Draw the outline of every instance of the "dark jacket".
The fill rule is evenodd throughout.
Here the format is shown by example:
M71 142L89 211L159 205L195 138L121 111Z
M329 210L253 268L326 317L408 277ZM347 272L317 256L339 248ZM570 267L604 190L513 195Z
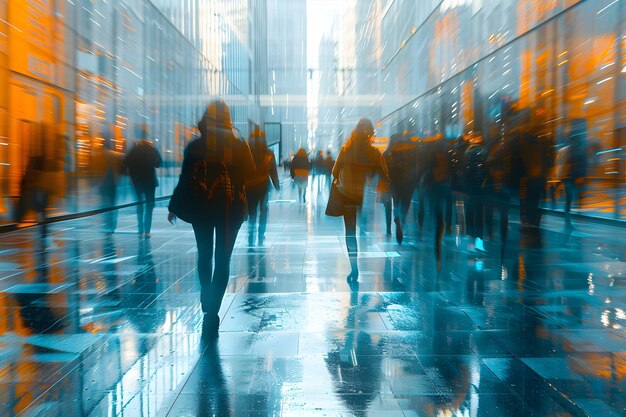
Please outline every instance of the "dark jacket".
M416 167L417 161L416 145L409 140L403 138L396 143L390 146L383 154L387 166L392 187L398 187L415 186L417 179L417 171Z
M231 219L235 221L243 221L246 213L246 203L245 184L255 175L255 166L248 146L246 142L235 137L232 131L222 130L220 131L209 131L207 135L191 142L185 150L179 184L192 184L198 181L196 177L198 163L205 161L210 165L216 164L215 160L221 161L226 166L232 187L234 200L230 206ZM175 208L170 201L170 212L176 212ZM211 171L215 167L207 165L207 171Z
M158 182L155 169L161 167L162 163L162 159L160 154L150 141L142 140L134 145L126 156L124 163L129 175L136 186L147 186L158 187Z
M253 154L253 158L256 168L254 175L249 181L247 185L248 188L254 188L261 187L268 188L270 179L276 191L280 189L280 185L278 177L277 168L275 157L273 152L268 149L263 152Z
M355 144L350 141L343 146L339 154L332 171L333 177L338 180L338 190L343 194L358 204L362 204L365 187L365 185L369 178L378 175L380 180L389 182L389 174L385 160L380 152L370 144L363 145Z
M308 176L308 174L311 169L311 164L305 152L301 150L302 151L298 151L291 161L290 168L291 177L294 178L297 176Z

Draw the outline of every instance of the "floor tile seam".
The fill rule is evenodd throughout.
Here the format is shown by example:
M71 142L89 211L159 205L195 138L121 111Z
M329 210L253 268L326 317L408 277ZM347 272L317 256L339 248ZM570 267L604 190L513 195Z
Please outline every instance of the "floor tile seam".
M142 383L138 390L128 397L121 405L120 412L124 410L131 402L134 399L141 395L144 388L159 371L161 369L157 366L145 379ZM137 357L128 367L127 372L128 372L139 362L145 359L149 352L144 354ZM183 386L184 387L189 379L191 374L197 366L201 356L202 356L203 352L199 352L198 359L186 377ZM108 389L102 390L102 392L110 392L115 391L115 388L120 381L113 383L112 387ZM111 334L111 339L122 335L116 334ZM165 336L168 334L164 334L155 337L159 338L161 336ZM177 397L177 399L180 394L180 390ZM123 376L127 374L122 374ZM84 359L87 360L88 358Z
M549 382L536 371L526 364L523 360L525 358L509 350L511 357L518 361L523 366L529 371L533 373L542 383L546 387L552 391L550 397L559 405L563 400L568 404L568 408L575 409L578 417L592 417L587 413L570 398L572 397ZM525 404L528 402L516 391L512 392ZM501 343L494 339L497 343L501 345ZM481 359L481 363L485 364Z
M197 266L195 266L192 268L179 278L175 281L171 283L168 287L164 288L162 292L153 300L146 306L144 308L148 308L164 295L168 294L168 290L169 290L175 286L178 282L186 278L197 270Z
M60 378L55 381L46 389L29 403L24 410L20 411L17 415L19 417L30 411L31 406L46 395L59 384L61 384L64 378L68 377L72 372L81 366L81 364L88 360L91 356L96 354L98 350L102 349L105 346L100 346L84 358L81 358L82 352L77 355L78 356L62 367L53 374L39 383L40 386L46 384L56 374L62 373L61 374ZM106 341L110 340L113 336L110 334ZM65 369L71 367L71 369L67 370Z

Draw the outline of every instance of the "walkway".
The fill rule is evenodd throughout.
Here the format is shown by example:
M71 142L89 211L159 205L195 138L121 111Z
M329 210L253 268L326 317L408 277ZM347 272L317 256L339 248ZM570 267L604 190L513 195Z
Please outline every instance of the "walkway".
M619 416L626 415L626 339L625 230L595 223L578 223L575 231L565 232L560 218L545 217L541 248L536 239L520 239L519 226L513 221L508 252L501 263L497 244L486 243L487 254L468 253L463 237L445 237L443 269L437 274L430 227L421 234L410 227L402 247L383 235L381 205L368 213L366 230L361 233L360 288L351 290L344 280L349 268L343 242L341 220L325 217L323 195L312 191L306 206L295 203L295 192L287 183L283 192L272 195L268 230L264 247L248 246L248 225L244 224L236 247L218 342L202 339L202 316L198 305L199 289L195 274L195 244L190 226L183 223L168 225L164 206L156 208L154 238L143 241L135 233L134 208L120 210L118 232L110 237L100 232L100 218L94 217L52 224L46 237L35 227L0 236L0 416L45 416L348 416L419 417L460 416L526 417L531 416Z

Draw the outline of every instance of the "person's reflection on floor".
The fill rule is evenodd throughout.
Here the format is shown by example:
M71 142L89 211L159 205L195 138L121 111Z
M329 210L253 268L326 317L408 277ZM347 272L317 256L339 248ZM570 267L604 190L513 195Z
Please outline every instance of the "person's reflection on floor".
M203 353L199 360L196 369L199 373L198 383L200 384L198 391L202 393L198 398L198 410L196 416L202 417L225 416L232 415L230 400L227 382L223 371L218 342L218 334L214 330L212 317L204 315L201 339L201 350Z
M102 151L103 175L99 186L102 208L110 208L115 207L117 203L118 185L120 179L124 157L122 153L117 151L115 141L111 138L109 133L104 143ZM114 233L117 226L117 220L118 210L110 210L103 213L105 222L104 225L104 231L107 233Z
M385 257L384 279L385 283L389 283L391 291L396 292L406 291L406 288L398 278L399 272L395 267L391 257Z
M159 282L153 260L150 240L141 240L138 245L137 270L128 290L130 295L126 298L127 305L133 308L150 306L150 310L155 314L146 315L132 314L129 317L138 332L147 334L154 333L158 327L165 322L165 312L154 305L160 292Z
M467 274L467 298L469 303L476 306L480 306L484 305L485 297L485 280L483 266L484 261L479 259L480 260L474 260L474 264L469 267Z
M262 294L268 292L266 281L266 254L263 252L259 252L259 249L250 248L247 255L248 269L247 292L250 293L260 293Z
M350 299L351 307L348 312L346 320L346 330L342 340L336 340L336 349L329 352L325 360L327 368L332 379L334 392L355 416L366 416L370 405L379 393L379 387L382 374L381 367L382 355L380 355L381 347L377 345L370 334L358 328L367 324L367 315L357 316L361 311L369 310L370 297L366 295L362 296L359 304L358 282L353 282L351 286L352 291Z
M103 267L103 275L109 291L106 295L113 299L118 300L120 297L118 283L117 263L114 261L117 254L117 250L114 239L110 234L106 234L103 239L103 258L106 260L102 263Z
M15 298L21 308L19 309L23 324L27 327L32 330L34 334L51 333L57 332L64 328L65 324L61 316L56 313L49 305L49 294L42 292L24 292L15 294ZM35 268L35 280L31 283L42 285L49 284L49 256L47 228L45 224L38 226L39 238L35 242L33 261Z

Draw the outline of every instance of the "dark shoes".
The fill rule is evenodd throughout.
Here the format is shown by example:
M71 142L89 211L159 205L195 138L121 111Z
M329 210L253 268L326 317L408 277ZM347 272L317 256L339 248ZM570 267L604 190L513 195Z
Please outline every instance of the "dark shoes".
M358 281L359 273L358 271L353 271L347 276L346 281L349 283L356 282Z
M399 217L394 220L396 227L396 239L398 243L398 244L402 244L403 238L403 232Z
M219 329L220 320L218 315L216 314L205 313L204 316L202 326L202 336L213 334L217 334Z

